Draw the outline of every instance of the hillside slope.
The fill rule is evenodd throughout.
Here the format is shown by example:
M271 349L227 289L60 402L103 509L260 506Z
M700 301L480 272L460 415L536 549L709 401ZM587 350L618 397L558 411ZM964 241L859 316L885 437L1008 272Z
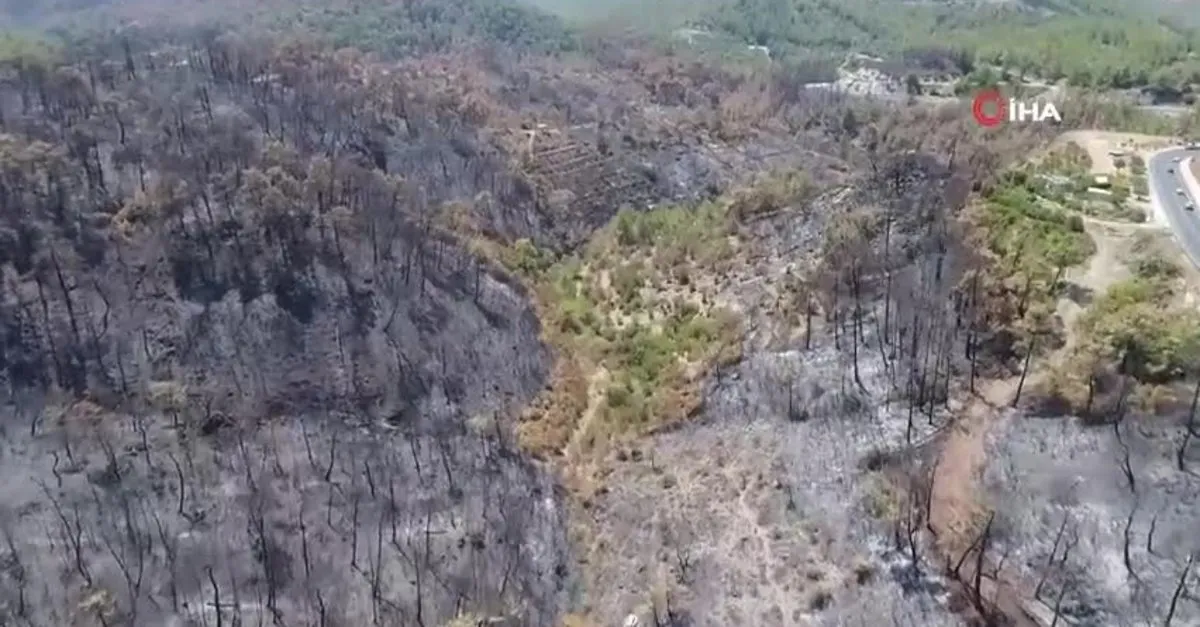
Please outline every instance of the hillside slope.
M581 33L600 38L631 31L667 38L680 29L703 30L728 40L727 52L748 45L766 46L774 59L793 62L819 58L838 58L851 51L907 60L914 68L952 52L977 63L993 64L1046 80L1068 79L1073 85L1123 88L1151 84L1181 87L1200 82L1200 38L1185 18L1195 13L1190 5L1162 0L1148 5L1127 0L1055 0L943 2L897 2L893 0L710 0L688 3L673 0L581 2L577 0L468 0L404 2L270 0L249 6L224 0L202 0L187 5L186 11L159 0L112 0L98 3L62 2L35 9L19 3L8 8L15 24L54 28L73 37L120 28L125 24L167 23L214 27L224 31L266 29L292 36L303 32L335 43L397 56L456 49L472 43L491 42L535 51L564 52L579 49Z
M92 30L71 27L61 48L33 38L0 39L0 473L0 625L292 625L414 627L921 625L1008 624L1194 624L1199 612L1195 568L1199 438L1193 438L1200 327L1168 305L1179 279L1166 260L1128 256L1140 278L1101 295L1071 282L1092 254L1105 254L1074 200L1092 185L1080 148L1023 168L1006 165L1042 149L1061 128L1034 124L981 130L961 103L879 102L805 84L812 76L790 63L721 63L510 5L479 0L262 4L248 13L220 0L176 19L151 3L99 7ZM778 27L794 12L848 24L852 45L894 46L866 1L844 6L774 4ZM1063 97L1067 125L1117 125L1128 120L1092 100ZM1026 15L1026 8L962 6L955 15ZM1114 177L1113 204L1129 198L1133 178ZM1049 389L1048 366L1070 365Z
M1122 0L1088 0L977 2L896 2L892 0L712 0L696 3L661 0L638 2L587 3L585 10L563 0L533 0L536 5L581 19L605 22L608 28L623 27L664 32L686 27L704 29L750 45L767 46L775 58L786 60L852 51L891 57L933 48L959 49L982 62L999 64L1051 80L1066 78L1077 85L1126 87L1164 80L1175 84L1200 81L1200 63L1190 54L1200 48L1196 34L1173 16L1188 13L1188 8L1176 5L1149 5ZM1164 11L1173 18L1159 19Z

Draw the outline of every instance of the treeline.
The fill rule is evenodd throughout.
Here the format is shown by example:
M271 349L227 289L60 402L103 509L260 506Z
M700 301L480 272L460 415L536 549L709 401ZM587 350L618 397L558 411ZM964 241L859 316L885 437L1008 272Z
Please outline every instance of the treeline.
M158 3L127 0L94 6L55 6L40 13L40 19L28 20L31 26L41 27L67 41L102 41L113 31L127 31L136 23L138 32L172 30L182 39L198 30L249 35L267 33L280 36L313 35L336 47L351 47L395 57L458 49L465 46L492 43L527 51L560 52L577 48L577 36L560 18L514 0L487 1L471 0L388 2L277 0L239 7L225 0L204 0L172 14Z
M1177 88L1200 81L1200 62L1188 56L1199 47L1195 34L1182 35L1168 30L1155 21L1126 16L1114 17L1072 16L1036 21L998 19L974 32L952 35L962 46L974 50L979 61L993 64L1053 81L1064 79L1077 86L1120 89L1152 84Z
M757 45L765 45L782 58L810 55L813 49L868 52L888 56L903 56L906 52L934 46L945 46L950 54L965 54L972 62L964 70L968 71L976 64L997 64L1025 74L1051 80L1066 79L1078 86L1125 88L1145 84L1183 85L1200 81L1200 63L1189 56L1200 44L1195 32L1167 28L1152 16L1115 3L1098 0L1084 0L1047 7L1058 12L1050 15L1020 7L917 5L864 0L837 2L830 0L736 0L712 10L702 22L709 27Z
M173 24L209 25L226 31L260 29L289 34L301 32L344 46L396 56L451 50L474 44L496 43L521 50L552 53L581 50L588 35L595 36L597 27L626 23L640 30L670 30L691 23L737 42L770 47L773 58L787 62L808 60L816 56L856 51L918 61L931 48L944 50L944 57L966 60L919 67L965 74L982 65L999 65L1016 74L1098 88L1125 88L1148 85L1181 90L1200 81L1200 62L1191 55L1200 48L1200 36L1139 7L1132 8L1111 0L1084 0L1038 4L1051 14L1022 5L985 6L893 3L880 0L733 0L708 2L671 12L670 1L612 9L617 13L569 23L550 13L515 0L461 0L388 3L284 1L256 4L254 8L228 6L223 0L207 0L180 14L160 16ZM151 18L136 14L137 0L130 0L74 13L62 6L51 23L72 39L117 27L133 16L142 24Z
M415 2L356 5L320 4L299 7L294 14L268 16L267 28L283 32L305 31L325 37L336 47L354 46L361 49L399 56L417 53L449 50L470 43L497 43L516 48L544 52L561 52L575 49L578 44L575 34L558 18L514 1L472 0L419 0Z

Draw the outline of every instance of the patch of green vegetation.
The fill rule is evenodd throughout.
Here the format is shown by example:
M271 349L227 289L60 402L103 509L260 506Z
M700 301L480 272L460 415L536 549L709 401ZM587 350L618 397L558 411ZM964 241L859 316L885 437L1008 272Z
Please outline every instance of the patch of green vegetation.
M900 3L883 0L609 0L585 3L569 0L531 0L535 4L590 25L601 23L614 30L630 29L667 34L689 29L693 47L716 45L732 50L754 44L770 48L772 58L785 64L821 56L860 52L891 58L901 58L971 77L958 87L963 89L1032 77L1054 82L1063 79L1081 87L1120 88L1151 84L1165 91L1183 90L1200 79L1200 61L1192 55L1200 46L1196 31L1162 24L1153 12L1120 0L1044 0L1017 3Z
M396 56L451 49L473 40L503 43L517 48L550 52L573 50L577 44L574 34L559 18L531 7L508 0L417 0L399 4L361 4L347 5L334 3L305 6L295 12L265 17L274 28L281 30L304 30L328 39L336 47L351 47Z
M625 209L618 213L612 225L593 240L588 254L598 257L619 255L622 248L625 252L652 251L653 264L660 269L684 271L687 264L696 264L700 267L710 267L730 254L728 238L732 224L732 204L723 201L705 203L697 207L667 207L645 212Z
M539 277L551 267L555 260L553 253L539 248L527 239L521 239L511 245L500 250L500 262L509 270L521 276L530 277Z
M1093 165L1092 161L1086 150L1074 142L1068 142L1063 148L1049 152L1040 164L1040 170L1048 173L1073 177L1087 175Z
M1138 155L1132 155L1129 160L1127 171L1123 172L1124 177L1129 190L1132 194L1144 199L1148 198L1149 192L1148 179L1148 175L1144 159Z
M974 50L980 62L996 64L1053 81L1066 78L1072 85L1107 88L1126 88L1161 81L1185 84L1200 78L1200 64L1188 56L1198 41L1193 33L1183 34L1165 29L1155 21L1130 14L1104 15L1112 9L1095 2L1084 2L1082 15L1058 15L1051 18L997 14L998 19L972 30L953 35L951 39Z
M1200 41L1192 31L1165 28L1137 7L1110 0L1061 0L1037 5L1047 11L1028 11L1023 5L968 6L932 3L897 3L880 0L733 0L711 11L704 24L752 44L768 46L781 57L810 54L812 50L863 51L887 56L916 51L943 50L946 61L969 73L978 65L992 65L1054 81L1064 78L1079 86L1123 88L1155 82L1179 86L1200 80L1200 62L1190 56Z
M993 327L1021 335L1051 333L1046 312L1052 311L1062 286L1061 279L1066 269L1084 262L1094 253L1095 245L1085 231L1082 219L1059 206L1047 202L1035 191L1034 178L1025 170L1015 170L1006 174L995 188L986 191L978 217L994 260L985 273L992 287L989 307L994 311Z
M1141 251L1130 263L1133 276L1110 287L1079 320L1078 329L1089 340L1087 345L1121 363L1121 370L1141 382L1162 384L1182 377L1200 361L1200 317L1194 309L1176 305L1176 286L1180 271L1178 266L1159 254Z
M236 3L216 1L205 3L180 23L168 16L154 14L136 31L139 38L164 36L178 28L188 31L193 26L254 35L265 32L286 37L306 35L336 47L351 47L389 57L400 57L432 52L443 52L480 44L499 44L519 50L553 53L575 50L578 46L577 32L558 17L517 0L414 0L374 3L349 0L292 0L285 3ZM116 28L125 29L126 16L118 5L110 7L95 6L46 12L38 18L72 42L105 39Z
M1200 370L1200 312L1181 302L1178 290L1181 284L1179 266L1159 252L1162 246L1153 244L1154 236L1147 234L1134 248L1128 266L1133 275L1110 286L1075 323L1075 341L1070 353L1053 364L1041 386L1047 398L1062 411L1076 413L1088 420L1107 422L1131 400L1144 411L1154 414L1177 397L1176 383Z
M1141 108L1136 102L1126 99L1116 99L1112 97L1078 92L1072 92L1065 98L1059 110L1064 120L1084 121L1080 126L1111 131L1167 136L1189 135L1193 129L1200 128L1200 108L1194 108L1190 115L1180 116L1165 115Z
M1047 262L1055 269L1069 267L1084 262L1094 251L1094 245L1082 228L1082 224L1073 220L1068 212L1041 202L1026 172L1018 170L1007 175L999 186L989 191L986 198L985 226L989 229L991 249L1017 265Z
M1111 177L1107 189L1095 189L1096 179L1090 172L1091 160L1083 149L1073 142L1062 148L1050 152L1035 165L1028 165L1019 170L1024 189L1039 199L1044 199L1051 210L1059 208L1107 220L1140 223L1146 220L1145 211L1131 204L1133 195L1145 196L1148 192L1144 160L1137 156L1117 160L1118 172Z
M1088 215L1107 221L1118 222L1127 222L1137 224L1146 222L1147 217L1145 211L1129 204L1125 201L1114 201L1110 199L1100 199L1094 202L1086 202L1082 204L1082 211Z
M744 222L751 221L758 217L770 214L776 211L808 201L819 191L806 172L799 170L792 170L783 172L773 172L760 177L753 185L734 193L731 212L733 219Z
M604 413L622 429L638 429L659 424L665 417L669 423L682 418L670 404L684 400L677 386L686 381L688 364L711 358L735 327L732 319L724 316L702 314L697 307L684 303L656 324L633 323L618 331L616 339L607 345L606 366L614 375L606 393Z
M714 306L689 283L694 274L713 270L733 252L728 243L732 225L729 202L713 202L694 207L669 207L646 211L623 210L578 253L554 260L525 241L518 242L500 256L507 266L534 286L546 339L557 349L560 359L572 361L593 386L602 380L604 388L592 391L600 401L581 441L589 443L639 433L682 420L698 405L698 383L711 366L740 356L740 325L733 314ZM558 440L536 444L543 450L561 450L571 429L528 429L532 433L553 433ZM555 410L549 406L531 421L546 420ZM682 279L679 268L690 270Z
M32 65L53 66L61 53L60 46L55 42L37 34L15 31L0 31L0 66L11 65Z

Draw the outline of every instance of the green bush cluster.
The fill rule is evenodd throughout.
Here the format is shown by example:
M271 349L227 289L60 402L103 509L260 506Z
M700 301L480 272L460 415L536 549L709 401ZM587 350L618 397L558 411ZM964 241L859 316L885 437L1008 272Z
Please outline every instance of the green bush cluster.
M60 46L51 40L37 34L15 31L6 31L0 30L0 67L21 65L26 66L32 65L51 66L58 60L61 53Z
M643 211L626 208L621 210L614 219L618 245L628 247L674 246L711 240L716 232L724 233L728 224L728 213L726 208L718 203L706 203L696 207L672 206Z
M619 331L615 340L609 346L609 362L615 375L606 395L606 408L613 417L629 426L645 425L653 420L653 412L661 409L659 392L674 385L676 379L681 376L685 360L701 359L728 336L730 321L718 316L704 315L698 309L684 305L658 324L634 323Z
M1075 142L1069 142L1062 148L1051 152L1043 159L1040 169L1048 173L1074 177L1088 175L1093 164L1091 159L1087 152Z
M1120 171L1112 177L1109 194L1089 191L1095 183L1094 177L1090 172L1091 160L1083 149L1073 142L1062 148L1050 152L1035 166L1029 164L1006 175L1005 180L1009 185L1046 202L1037 210L1042 214L1060 209L1094 216L1102 219L1140 223L1146 220L1145 211L1129 204L1131 194L1146 196L1148 192L1144 159L1135 155L1119 162ZM999 195L1014 193L1010 190ZM1082 220L1078 232L1082 231Z
M1126 373L1145 383L1166 383L1180 378L1200 365L1200 316L1192 309L1173 306L1174 291L1172 286L1180 271L1175 264L1157 254L1140 254L1130 263L1134 276L1110 287L1080 319L1080 329L1123 365Z
M1029 176L1025 172L1017 171L1006 176L999 186L989 191L986 199L985 224L991 239L991 248L1014 265L1031 267L1040 264L1045 264L1052 268L1063 268L1083 263L1094 251L1094 244L1083 230L1081 220L1063 209L1047 205L1036 192Z
M507 269L522 276L537 278L551 267L555 260L554 256L551 252L539 248L526 238L517 241L512 245L502 250L500 260Z
M653 289L668 279L675 263L699 271L707 268L728 238L731 224L727 202L713 202L694 207L666 207L645 211L623 210L579 253L558 259L522 239L500 254L505 264L532 283L537 292L543 320L552 342L570 358L607 370L609 379L602 411L613 431L635 430L679 418L689 368L712 362L737 343L738 326L735 318L721 310L701 308L684 294Z

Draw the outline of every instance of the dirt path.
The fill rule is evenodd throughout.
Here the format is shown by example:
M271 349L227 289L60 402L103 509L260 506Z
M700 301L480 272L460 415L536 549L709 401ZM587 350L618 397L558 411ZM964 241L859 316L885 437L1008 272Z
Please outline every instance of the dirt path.
M977 484L987 460L986 447L987 436L1003 415L1002 408L1010 402L1016 390L1017 380L1013 378L985 382L981 382L977 396L968 397L961 405L958 421L948 430L940 455L933 491L930 513L931 522L938 535L940 552L949 555L961 553L971 542L985 514L985 509L979 498L980 488Z
M588 384L588 405L579 420L565 451L566 455L572 459L578 459L590 449L592 444L589 440L594 434L601 406L604 402L609 380L609 374L606 368L598 367L590 376Z
M1007 410L1016 393L1019 377L1010 378L978 382L977 394L965 394L951 407L958 419L946 434L939 456L930 505L930 524L936 533L938 553L953 564L971 545L986 523L988 510L981 478L988 461L989 435L1014 416ZM1124 262L1135 237L1140 233L1162 231L1162 227L1154 223L1124 223L1101 220L1084 216L1084 226L1097 248L1086 265L1068 270L1064 279L1078 288L1082 295L1099 296L1115 283L1131 275ZM1015 578L1010 569L995 579L984 578L980 587L982 596L1015 624L1023 626L1049 625L1052 620L1051 611L1041 602L1033 599L1031 584ZM1091 157L1095 174L1114 171L1110 150L1143 152L1163 139L1154 137L1084 131L1065 134L1058 142L1074 141L1086 149ZM1025 390L1035 388L1047 364L1056 362L1068 354L1074 344L1072 328L1088 303L1083 297L1077 302L1068 298L1061 298L1056 310L1067 329L1066 344L1059 351L1041 360L1044 367L1033 369L1025 383ZM960 575L968 582L973 576L974 564L967 564ZM995 564L986 564L985 572Z
M978 382L977 394L967 394L952 407L958 418L946 435L940 452L930 508L930 522L937 535L937 550L943 558L956 562L980 533L988 514L981 481L988 458L987 444L991 433L1013 417L1007 410L1017 391L1019 376ZM1142 225L1113 223L1085 218L1085 227L1096 245L1096 251L1086 265L1070 269L1064 277L1066 281L1095 295L1102 294L1114 283L1130 275L1122 260L1133 236ZM994 580L985 578L981 588L984 597L1018 625L1046 625L1050 623L1049 613L1042 603L1032 600L1031 585L1002 576ZM1084 310L1084 305L1064 297L1058 303L1057 312L1068 329L1065 345L1053 354L1040 360L1044 367L1032 369L1025 383L1025 391L1035 388L1045 369L1045 364L1056 362L1068 354L1074 344L1074 334L1070 331L1078 317ZM971 563L964 570L964 574L974 570Z
M957 423L949 430L940 452L930 508L930 523L937 536L937 551L948 564L956 563L980 533L988 515L986 505L981 498L982 491L981 480L987 461L987 444L990 433L1011 416L1005 411L1015 394L1020 378L1011 378L982 382L976 395L969 396L962 405ZM1035 601L1030 601L1029 586L1002 573L997 578L982 577L980 587L981 598L1018 627L1043 627L1051 622L1042 616L1047 612ZM960 573L966 593L970 593L975 563L971 557ZM985 573L996 566L986 560L983 567Z
M1068 270L1064 278L1067 282L1090 292L1093 297L1103 294L1111 285L1130 276L1123 259L1134 236L1141 231L1163 231L1154 225L1116 223L1084 217L1085 229L1096 246L1096 250L1086 265ZM1079 315L1084 311L1084 305L1066 297L1059 300L1056 310L1068 331L1066 340L1068 345L1059 353L1067 353L1073 344L1074 336L1070 331Z
M972 534L984 510L979 502L977 480L987 460L985 445L990 430L1004 418L1004 412L1016 393L1019 376L996 380L980 381L975 395L967 395L955 409L960 418L947 434L941 453L931 512L932 523L944 540L943 549L962 551L972 538L962 538L963 533ZM1085 218L1085 227L1097 246L1087 265L1067 270L1065 280L1097 295L1102 294L1113 284L1130 275L1122 259L1130 236L1140 225L1110 223ZM1073 336L1070 329L1084 309L1082 305L1067 298L1060 298L1057 310L1068 330L1066 345L1042 361L1056 360L1073 346ZM1043 369L1033 369L1025 383L1025 390L1035 387Z
M1089 130L1080 130L1064 133L1052 144L1052 148L1058 147L1070 142L1080 145L1088 154L1092 160L1092 174L1113 174L1117 169L1110 151L1118 151L1126 153L1140 153L1143 157L1157 148L1165 148L1173 142L1172 138L1167 137L1139 134Z

